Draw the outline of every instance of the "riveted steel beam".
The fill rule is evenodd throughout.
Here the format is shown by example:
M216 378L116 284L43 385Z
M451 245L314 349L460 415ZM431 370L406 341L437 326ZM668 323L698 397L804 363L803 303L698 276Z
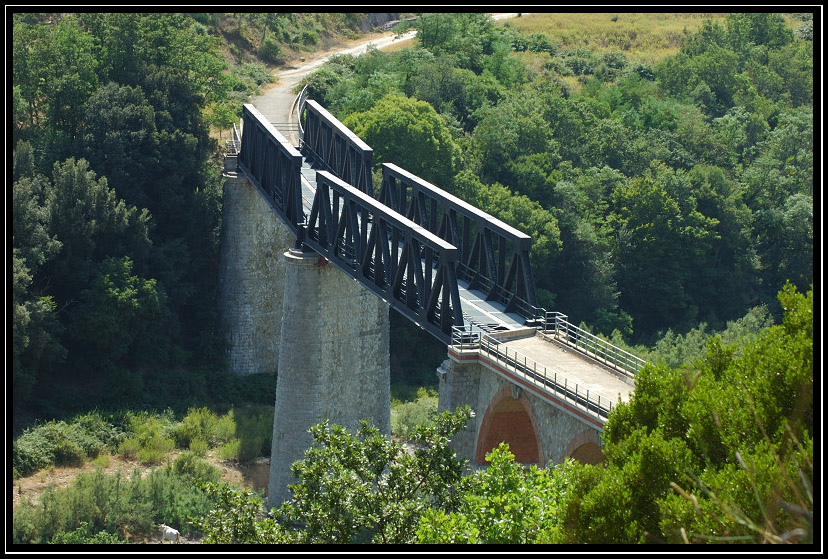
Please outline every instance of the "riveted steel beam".
M504 305L507 312L516 312L533 321L537 303L534 283L529 258L532 241L531 237L426 181L391 163L382 163L383 180L379 196L381 202L459 248L456 276L469 282L469 288L483 290L488 300L494 300Z
M326 171L317 171L316 191L306 228L304 244L353 277L411 320L446 343L450 341L452 327L464 325L456 272L458 249L449 243Z

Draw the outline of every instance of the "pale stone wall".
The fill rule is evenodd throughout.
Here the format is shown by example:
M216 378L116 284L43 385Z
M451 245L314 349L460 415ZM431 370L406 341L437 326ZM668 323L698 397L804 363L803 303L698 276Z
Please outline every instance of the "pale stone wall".
M303 458L304 452L313 443L308 428L326 419L354 432L363 418L368 420L390 438L390 393L389 306L371 292L316 254L292 250L285 254L285 289L281 344L285 350L280 354L276 392L268 500L268 506L275 507L290 496L287 485L295 481L289 469L293 462Z
M518 387L512 382L476 361L472 360L462 363L447 359L438 370L439 382L439 411L452 410L461 405L469 405L475 413L466 430L457 434L450 444L458 455L473 462L484 417L496 394L505 386L513 387L511 396L518 400L521 394L526 396L529 402L539 437L542 465L552 465L560 463L576 449L579 443L593 442L600 445L600 437L598 429L535 395L531 392Z
M288 227L278 218L264 197L247 179L244 174L235 169L235 157L227 157L224 178L219 280L219 299L223 325L227 343L228 371L241 375L276 371L278 364L284 288L284 268L283 253L295 244L295 237Z

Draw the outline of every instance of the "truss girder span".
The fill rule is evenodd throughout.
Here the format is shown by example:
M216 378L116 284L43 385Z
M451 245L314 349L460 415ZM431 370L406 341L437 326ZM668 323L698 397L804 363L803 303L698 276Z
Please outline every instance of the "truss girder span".
M302 155L251 104L244 104L243 109L243 130L238 164L253 183L265 193L267 198L277 208L277 213L295 234L300 223L304 222L301 193L301 178Z
M532 241L531 237L426 181L391 163L382 163L382 183L378 200L459 249L457 274L459 278L469 282L469 289L479 289L485 293L487 300L495 301L505 306L507 312L517 312L528 319L535 320L537 311L537 301L529 257Z
M411 320L446 343L450 342L452 326L464 326L456 274L457 248L326 171L318 171L316 191L306 229L301 235L304 244L353 277Z
M303 127L302 153L322 167L368 195L374 196L371 170L373 158L373 151L369 146L314 100L307 100L301 107L305 120Z

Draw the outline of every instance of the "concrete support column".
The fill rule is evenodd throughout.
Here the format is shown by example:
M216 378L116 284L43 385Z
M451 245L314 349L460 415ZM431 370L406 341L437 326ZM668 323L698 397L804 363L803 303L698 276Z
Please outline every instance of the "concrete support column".
M386 303L318 255L291 249L285 253L284 297L269 483L268 488L268 506L277 507L290 496L287 485L295 481L289 467L304 456L304 452L313 442L308 428L326 419L355 432L363 418L368 420L390 437L390 393L389 308Z
M236 167L236 157L226 157L225 164L223 195L223 211L219 277L219 304L227 342L229 371L241 375L277 371L282 314L284 262L281 255L295 243L295 237L288 227L279 219L262 195Z

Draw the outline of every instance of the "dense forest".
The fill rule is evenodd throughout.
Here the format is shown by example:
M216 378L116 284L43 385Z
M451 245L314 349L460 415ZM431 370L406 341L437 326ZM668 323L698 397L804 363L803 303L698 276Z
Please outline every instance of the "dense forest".
M13 307L12 375L16 424L32 417L56 417L94 407L110 409L124 406L184 409L194 403L228 404L239 399L272 400L273 374L238 380L223 375L224 338L219 331L216 303L218 248L221 220L221 152L213 130L221 130L237 119L242 103L273 77L265 62L278 62L281 43L286 53L317 49L326 29L356 36L358 15L239 14L111 13L49 14L13 13L11 50L13 177L12 225Z
M362 57L338 56L306 80L311 93L373 148L377 162L391 161L475 204L533 236L534 279L541 290L541 306L561 311L604 335L618 330L626 340L651 343L668 328L686 331L703 321L716 330L758 305L767 305L778 321L782 313L774 298L787 279L806 291L813 278L813 49L810 41L797 38L779 14L729 14L723 24L708 22L684 41L678 53L652 65L628 59L621 49L600 54L581 48L564 50L542 32L523 36L508 23L498 26L484 14L428 14L419 18L417 47L392 53L375 50Z
M301 85L373 148L375 163L392 162L476 205L533 236L532 265L541 304L651 360L630 403L616 408L605 433L606 466L576 466L522 472L501 448L486 472L463 478L444 445L463 415L443 417L434 428L413 434L432 453L398 464L368 428L355 438L321 429L315 433L323 450L299 473L307 492L279 514L289 522L254 524L256 500L213 487L217 515L199 525L211 541L617 542L692 541L773 541L785 532L806 539L813 456L813 43L811 14L731 14L709 18L694 31L685 30L674 53L652 60L630 54L623 37L600 49L564 43L550 32L523 29L524 22L496 24L485 14L423 14L396 27L418 31L411 48L332 58ZM241 103L271 79L267 65L322 46L331 30L354 39L364 18L357 14L14 14L12 20L12 376L15 424L102 408L165 409L248 401L271 404L275 373L234 380L223 373L224 347L215 302L221 217L220 132L237 118ZM358 522L319 511L354 496L327 489L328 503L313 500L320 470L335 468L335 452L354 453L354 464L381 464L373 473L337 470L344 480L396 471L395 493L361 495L365 516ZM482 507L521 512L501 522L477 518ZM421 354L391 357L406 366ZM626 15L606 15L620 25Z

